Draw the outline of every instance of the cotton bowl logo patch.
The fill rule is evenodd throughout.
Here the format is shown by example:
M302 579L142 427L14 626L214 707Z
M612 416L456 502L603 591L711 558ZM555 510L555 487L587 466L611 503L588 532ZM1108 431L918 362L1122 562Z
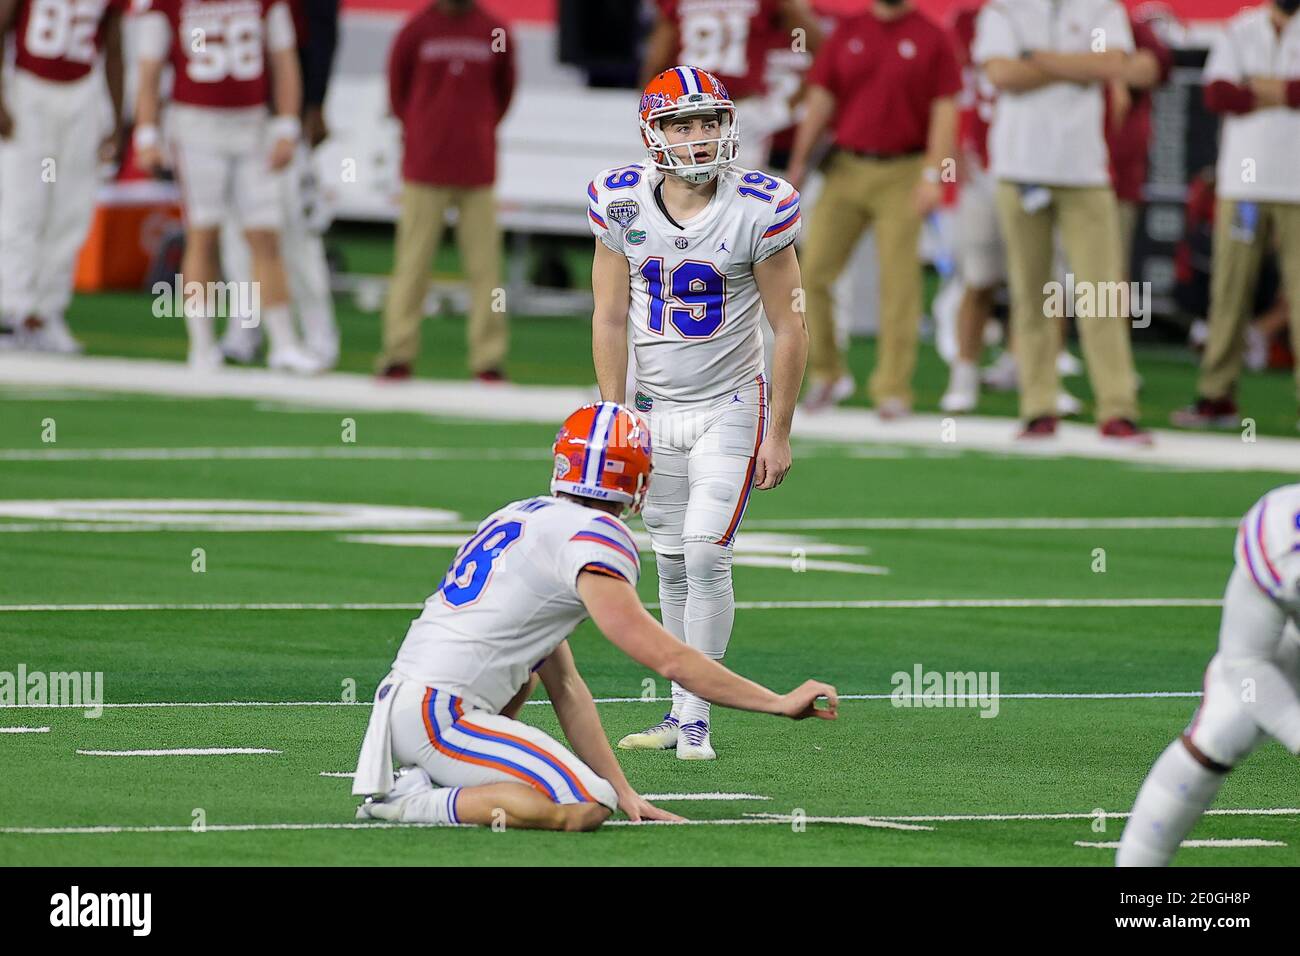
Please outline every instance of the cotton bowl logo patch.
M554 467L556 478L561 478L568 473L570 466L570 462L567 456L557 454L555 458Z
M641 391L637 391L634 398L634 404L637 411L648 412L652 410L653 404L653 399L648 395Z
M606 208L607 216L625 228L639 216L639 205L635 200L627 199L621 199L608 204Z
M626 232L625 239L629 244L636 245L643 244L647 239L647 233L643 230L634 229Z

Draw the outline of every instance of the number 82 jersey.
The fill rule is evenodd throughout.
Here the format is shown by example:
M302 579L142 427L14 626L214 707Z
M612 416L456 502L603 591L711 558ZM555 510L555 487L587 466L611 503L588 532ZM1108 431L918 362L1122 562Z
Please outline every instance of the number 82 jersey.
M799 194L785 179L734 166L719 170L715 195L705 210L685 222L674 222L661 205L655 190L664 175L647 162L603 171L588 185L588 220L594 235L610 249L628 258L630 284L629 318L639 386L655 397L674 402L702 402L736 391L764 371L761 323L765 315L752 267L794 242L800 230Z

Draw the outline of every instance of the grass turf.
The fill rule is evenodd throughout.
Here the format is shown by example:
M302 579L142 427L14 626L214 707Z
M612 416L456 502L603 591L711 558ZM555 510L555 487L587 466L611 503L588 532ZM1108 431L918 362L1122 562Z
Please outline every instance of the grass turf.
M208 825L351 823L349 781L319 774L351 770L368 711L364 703L387 668L414 610L350 611L0 611L0 670L103 671L105 699L118 703L261 701L319 702L316 706L111 708L94 720L75 710L0 709L0 726L50 726L48 734L1 735L0 827L190 826L198 809ZM624 754L628 776L643 793L759 793L770 800L665 803L692 818L735 821L747 813L904 816L1125 812L1152 760L1188 721L1196 700L1183 698L1001 700L991 720L974 708L896 708L887 700L846 700L839 722L798 724L729 711L715 714L716 763L681 764L670 754ZM926 832L816 823L655 828L615 827L584 836L403 829L0 835L0 863L15 864L783 864L1109 864L1112 854L1073 843L1118 839L1123 821L1090 819L928 822ZM889 694L898 671L996 671L1001 694L1195 692L1218 629L1216 607L740 609L728 664L780 690L815 674L850 694ZM792 567L736 567L740 602L928 598L1218 598L1230 565L1231 527L1134 530L786 530ZM73 531L0 531L0 604L344 602L419 604L444 570L452 550L352 543L343 532ZM342 502L444 508L471 522L509 499L539 492L546 481L550 427L455 422L416 415L367 413L358 417L358 456L375 447L457 448L468 460L0 460L6 499L213 499ZM1287 475L1138 468L1122 463L893 449L865 459L833 445L797 449L795 469L779 491L754 495L746 526L767 537L780 519L942 517L1234 517ZM8 393L0 406L0 448L39 451L42 418L58 421L58 448L338 446L339 415L234 401L180 401L38 392ZM1193 836L1279 839L1291 847L1184 850L1182 865L1297 865L1293 817L1205 818ZM1227 779L1218 807L1293 807L1294 759L1269 743ZM584 623L571 642L595 696L642 698L649 676ZM796 549L819 542L867 549L835 560L888 567L887 576L794 570ZM262 747L282 754L202 757L92 757L76 750L175 747ZM611 739L653 722L665 705L640 701L599 705ZM526 708L524 718L556 734L553 711L543 703ZM657 585L648 553L640 593L653 603ZM538 449L537 459L491 460L501 449ZM192 571L192 550L205 549L207 571ZM1093 571L1097 548L1105 549L1106 572Z

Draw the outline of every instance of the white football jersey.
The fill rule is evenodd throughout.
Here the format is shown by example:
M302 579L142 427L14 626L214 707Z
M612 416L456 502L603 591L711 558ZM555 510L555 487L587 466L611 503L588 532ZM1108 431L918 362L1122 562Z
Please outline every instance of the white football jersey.
M628 259L631 295L629 312L638 383L653 396L676 402L706 401L735 391L764 371L761 325L764 313L752 266L794 242L800 230L799 193L787 181L765 173L732 166L719 171L715 196L703 211L686 222L674 223L658 202L655 189L665 175L646 162L603 171L588 185L589 223L595 237Z
M1236 541L1235 552L1237 564L1245 570L1262 590L1300 621L1300 483L1276 488L1264 495L1241 521Z
M577 591L577 577L583 569L611 575L637 584L640 568L639 553L631 533L621 520L604 512L559 497L537 497L510 503L485 519L457 553L438 588L426 601L421 615L412 622L392 668L401 677L445 690L495 714L512 699L528 678L588 615Z

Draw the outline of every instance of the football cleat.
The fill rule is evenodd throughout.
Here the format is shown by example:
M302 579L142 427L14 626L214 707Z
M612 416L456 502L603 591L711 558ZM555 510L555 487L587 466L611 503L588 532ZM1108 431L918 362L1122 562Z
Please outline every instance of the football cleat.
M940 410L949 413L965 413L974 411L978 404L979 392L979 371L973 362L954 361L950 369L950 377L947 390L940 400Z
M188 365L191 370L199 373L217 371L224 366L224 357L219 347L213 345L208 348L197 348L191 347L188 357Z
M325 371L327 365L322 358L312 354L297 346L288 346L272 350L268 357L268 367L273 370L284 371L300 375L314 375Z
M709 727L708 723L702 720L697 720L680 726L676 744L677 756L679 760L711 760L716 759L716 754L711 745Z
M682 65L664 71L653 78L644 90L640 103L640 126L644 143L654 167L695 184L708 182L716 177L719 170L736 162L739 144L739 125L735 106L721 80L709 72L687 65ZM719 119L719 137L670 144L662 127L672 119L712 112ZM712 158L701 162L696 157L697 147L716 146ZM682 152L691 157L690 163L681 157Z
M356 819L375 819L393 822L400 821L404 803L407 798L414 794L433 789L433 783L426 771L419 767L404 767L397 773L393 789L381 797L368 796L356 810Z
M846 374L842 376L833 382L819 382L812 384L808 393L800 407L808 412L816 412L831 406L836 405L852 397L856 388L856 384L851 376Z
M640 750L667 750L676 747L679 741L679 721L669 712L661 722L644 731L624 736L618 743L619 749Z
M651 437L648 426L626 406L604 401L585 405L567 417L553 443L554 467L550 488L552 494L561 493L586 498L623 503L630 514L638 514L644 503L652 471Z
M1150 432L1142 429L1133 421L1125 418L1111 418L1100 425L1099 431L1102 438L1109 442L1146 446L1153 444L1153 437Z

